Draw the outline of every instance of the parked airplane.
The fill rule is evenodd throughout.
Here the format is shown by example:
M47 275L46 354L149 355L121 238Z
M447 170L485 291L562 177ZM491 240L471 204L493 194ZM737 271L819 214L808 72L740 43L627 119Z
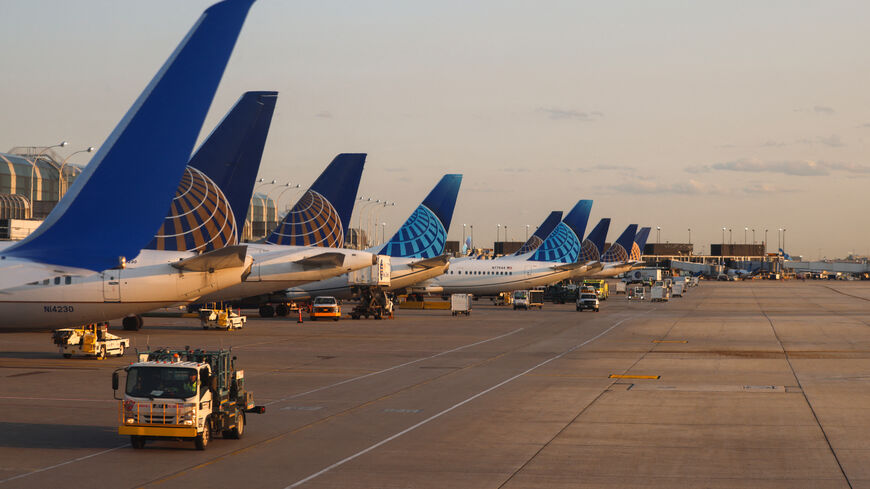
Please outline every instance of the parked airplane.
M462 258L451 261L450 268L445 274L415 286L414 290L437 294L468 293L479 295L492 295L503 292L552 284L568 278L578 270L586 270L597 267L595 263L577 263L581 246L581 238L585 230L592 204L592 200L580 200L535 251L518 256L504 257L494 260L481 260Z
M218 288L240 282L251 261L243 247L231 247L192 257L166 257L164 262L125 270L127 256L135 256L151 238L180 179L252 0L227 0L207 9L130 109L43 224L27 238L0 251L0 315L3 327L43 328L72 325L111 319L135 311L143 311L182 300ZM124 197L107 202L107 197L124 182L136 182L124 187Z
M424 280L443 274L449 265L448 255L444 254L446 239L463 175L449 174L444 176L390 240L382 246L367 250L382 255L390 256L390 285L387 290L399 290L407 288ZM292 288L286 292L291 299L304 299L321 295L330 295L340 298L352 298L360 288L348 275Z
M624 272L631 270L633 264L630 260L630 251L634 244L634 239L637 232L637 224L630 224L620 236L602 256L600 261L603 268L595 272L588 276L588 278L600 279L612 277Z
M265 243L248 244L249 253L255 258L252 272L243 283L201 297L200 302L240 300L248 306L259 306L263 317L269 317L276 312L269 302L279 302L284 289L323 280L377 264L377 257L371 252L342 248L367 154L339 154L334 159L267 238ZM202 163L204 173L221 172L210 160ZM249 195L254 184L253 180L243 195Z
M637 263L642 263L641 258L644 253L645 246L652 227L643 227L638 231L631 249L630 257L630 261Z

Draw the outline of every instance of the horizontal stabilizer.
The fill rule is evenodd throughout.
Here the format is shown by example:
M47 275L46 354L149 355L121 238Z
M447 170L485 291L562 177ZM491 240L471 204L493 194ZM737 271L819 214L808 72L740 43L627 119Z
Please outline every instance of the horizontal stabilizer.
M424 259L413 262L409 264L410 268L414 269L415 268L430 269L439 267L444 265L448 263L450 255L448 254L443 254L434 258Z
M345 256L343 253L335 252L326 252L295 261L294 263L302 265L305 269L320 268L331 268L343 266Z
M171 265L179 270L200 272L207 271L211 271L228 268L240 267L244 266L247 250L247 246L243 245L236 245L223 248L172 263Z
M584 269L588 271L594 271L598 270L602 268L602 263L595 261L593 262L588 262L568 263L560 265L554 266L553 269L560 271L579 270Z

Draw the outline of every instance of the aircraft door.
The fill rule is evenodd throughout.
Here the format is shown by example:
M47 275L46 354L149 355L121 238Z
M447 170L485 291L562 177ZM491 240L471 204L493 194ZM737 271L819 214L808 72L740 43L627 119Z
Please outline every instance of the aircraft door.
M104 302L121 302L120 293L120 269L114 269L112 270L103 271L103 288Z

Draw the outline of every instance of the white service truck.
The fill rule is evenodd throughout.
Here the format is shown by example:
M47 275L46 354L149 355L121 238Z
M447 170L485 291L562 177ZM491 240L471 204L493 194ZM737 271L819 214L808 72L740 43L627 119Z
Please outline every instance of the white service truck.
M455 316L462 314L467 316L470 315L472 308L473 294L458 294L452 294L450 299L451 311L452 315Z
M161 349L138 354L138 362L114 371L112 378L112 386L116 399L121 401L119 407L120 422L118 432L122 435L129 435L134 450L144 448L147 440L162 439L193 441L197 449L204 450L214 434L221 434L223 438L238 439L245 433L246 413L265 413L265 406L255 406L252 393L246 391L244 372L235 368L236 357L228 350L193 350L186 347L182 350ZM121 370L126 374L122 397L118 397Z

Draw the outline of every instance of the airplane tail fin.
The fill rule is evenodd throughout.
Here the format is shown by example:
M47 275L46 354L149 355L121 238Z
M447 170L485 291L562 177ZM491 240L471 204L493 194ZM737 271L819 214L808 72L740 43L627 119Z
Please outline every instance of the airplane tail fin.
M643 227L638 231L633 243L630 255L630 260L635 261L640 261L642 255L643 255L645 246L648 239L649 234L651 230L651 227Z
M135 257L157 229L176 190L241 29L253 0L226 0L208 8L171 55L100 148L67 193L37 230L25 239L7 249L3 254L45 263L101 270L117 267L124 257Z
M602 256L601 262L625 262L629 260L629 250L631 250L637 230L637 224L631 224L626 229L619 237L616 241Z
M550 234L528 260L533 261L546 261L568 263L576 262L580 252L582 238L590 214L593 200L580 200Z
M578 262L592 261L596 261L600 260L606 240L606 236L611 222L611 218L602 218L599 222L584 241L583 241L580 254L578 258Z
M791 260L790 255L785 252L784 251L782 248L779 248L779 252L781 256L782 255L785 260Z
M189 162L168 213L156 235L145 249L189 251L208 251L236 243L244 226L251 195L259 168L277 97L277 91L245 92L197 150Z
M520 255L528 253L535 250L542 244L544 240L553 230L558 224L561 221L563 213L560 211L552 211L541 225L536 230L533 234L514 255Z
M433 258L442 254L446 243L446 239L463 175L455 174L446 174L403 225L378 253L395 257L422 258Z
M343 153L336 156L307 191L303 195L265 242L281 245L315 246L339 248L344 246L344 242L366 159L366 154Z

